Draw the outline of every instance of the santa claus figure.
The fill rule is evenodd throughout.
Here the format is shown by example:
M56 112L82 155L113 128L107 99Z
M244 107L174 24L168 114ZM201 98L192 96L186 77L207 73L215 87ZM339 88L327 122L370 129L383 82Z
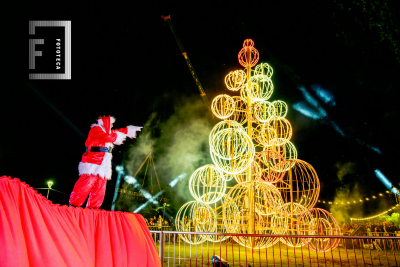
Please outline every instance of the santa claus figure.
M128 126L124 128L113 130L111 129L116 118L109 116L104 117L99 117L97 124L92 124L88 137L85 143L86 151L83 155L78 167L79 171L79 178L74 187L69 200L70 205L77 207L82 206L89 194L86 206L88 208L98 208L101 206L104 199L106 187L106 182L111 179L112 169L111 163L112 155L112 150L115 145L121 145L126 137L135 138L136 136L136 132L141 130L142 127L132 126Z

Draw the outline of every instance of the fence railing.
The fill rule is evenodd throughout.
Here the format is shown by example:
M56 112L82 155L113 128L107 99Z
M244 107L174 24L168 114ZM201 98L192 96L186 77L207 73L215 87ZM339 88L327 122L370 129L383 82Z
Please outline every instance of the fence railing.
M224 267L243 266L247 267L264 266L388 266L400 266L400 237L388 236L325 236L311 235L307 236L297 235L262 235L240 234L210 233L164 231L150 231L159 254L163 266L219 266ZM275 244L266 248L259 249L249 244L239 245L237 241L241 239L256 244L262 244L253 240L274 240ZM205 240L199 244L193 244L183 241ZM322 252L316 252L315 248L319 249L323 247L326 249ZM329 245L336 247L332 250Z
M150 231L175 231L175 226L165 225L160 226L154 225L147 225Z

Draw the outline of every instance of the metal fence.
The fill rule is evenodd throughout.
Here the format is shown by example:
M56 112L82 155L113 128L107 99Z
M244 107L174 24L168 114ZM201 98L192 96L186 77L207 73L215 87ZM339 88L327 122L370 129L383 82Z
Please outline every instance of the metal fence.
M176 231L175 226L165 225L161 226L151 225L147 225L148 229L151 231Z
M219 266L224 267L243 266L248 267L263 266L400 266L400 237L386 236L327 236L273 235L230 234L214 233L183 232L169 231L150 231L160 256L163 266ZM247 248L234 241L240 237L253 238L271 238L279 240L275 245L261 249ZM303 243L309 244L310 239L315 242L338 243L337 247L324 252L316 252ZM190 236L192 240L201 235L207 236L207 240L199 244L189 244L181 239ZM300 246L296 247L285 245L287 238ZM213 242L209 240L220 240L225 238L223 241ZM216 260L217 256L221 261Z

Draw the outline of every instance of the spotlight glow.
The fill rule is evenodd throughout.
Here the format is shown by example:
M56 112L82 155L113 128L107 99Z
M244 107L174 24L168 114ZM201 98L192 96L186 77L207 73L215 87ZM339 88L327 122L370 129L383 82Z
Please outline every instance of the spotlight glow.
M336 104L334 96L331 92L321 87L321 85L317 84L313 84L315 85L311 85L311 89L315 92L318 97L327 104L331 106L335 106Z
M367 145L367 147L373 150L379 154L383 154L382 153L379 148L374 147L369 145Z
M185 173L184 173L180 175L169 183L169 186L172 187L173 187L179 182L185 178L187 174Z
M138 184L137 183L137 181L134 177L130 176L126 175L128 176L124 176L124 180L128 183L134 185Z
M159 203L156 199L165 191L163 190L161 191L154 196L153 196L145 190L141 189L140 191L145 198L149 200L148 201L135 210L134 213L136 213L143 209L145 207L150 203L156 204L160 204ZM168 184L172 187L174 187L177 183L185 178L187 174L185 173L183 173L177 177ZM132 177L130 177L127 179L131 179L131 178L135 179L136 183L137 183L136 179ZM127 180L126 176L124 179L127 181Z
M371 146L372 145L366 144L363 140L359 139L356 139L358 143L361 143L359 144L363 145L376 152L379 154L383 154L382 153L379 148Z
M394 188L393 185L379 169L375 169L375 174L378 178L392 193L397 194L399 193L398 189Z
M312 110L308 107L306 106L308 105L303 102L300 102L293 105L293 108L298 111L304 115L313 119L316 120L321 118L319 114L318 113Z
M309 103L315 107L318 107L319 105L317 100L308 92L304 86L299 86L298 89L302 92L304 97L307 101Z
M150 203L156 204L160 204L159 203L156 199L165 191L163 190L162 190L152 197L151 196L151 194L147 193L147 197L145 194L144 196L149 199L148 201L135 210L134 213L136 213L143 209L145 207ZM150 196L150 198L148 198L148 196ZM144 189L143 191L145 191Z
M335 122L329 119L329 121L332 127L343 137L347 136L345 134L339 127Z

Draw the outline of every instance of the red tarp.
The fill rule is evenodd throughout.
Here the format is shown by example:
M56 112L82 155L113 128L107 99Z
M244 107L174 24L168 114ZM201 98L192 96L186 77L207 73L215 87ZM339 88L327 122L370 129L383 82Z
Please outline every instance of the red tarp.
M31 266L46 266L52 267L71 266L76 267L103 266L107 267L116 266L147 266L152 267L161 266L158 254L150 233L142 216L134 213L114 212L70 207L53 204L26 184L17 179L4 176L0 178L0 266L26 267Z

